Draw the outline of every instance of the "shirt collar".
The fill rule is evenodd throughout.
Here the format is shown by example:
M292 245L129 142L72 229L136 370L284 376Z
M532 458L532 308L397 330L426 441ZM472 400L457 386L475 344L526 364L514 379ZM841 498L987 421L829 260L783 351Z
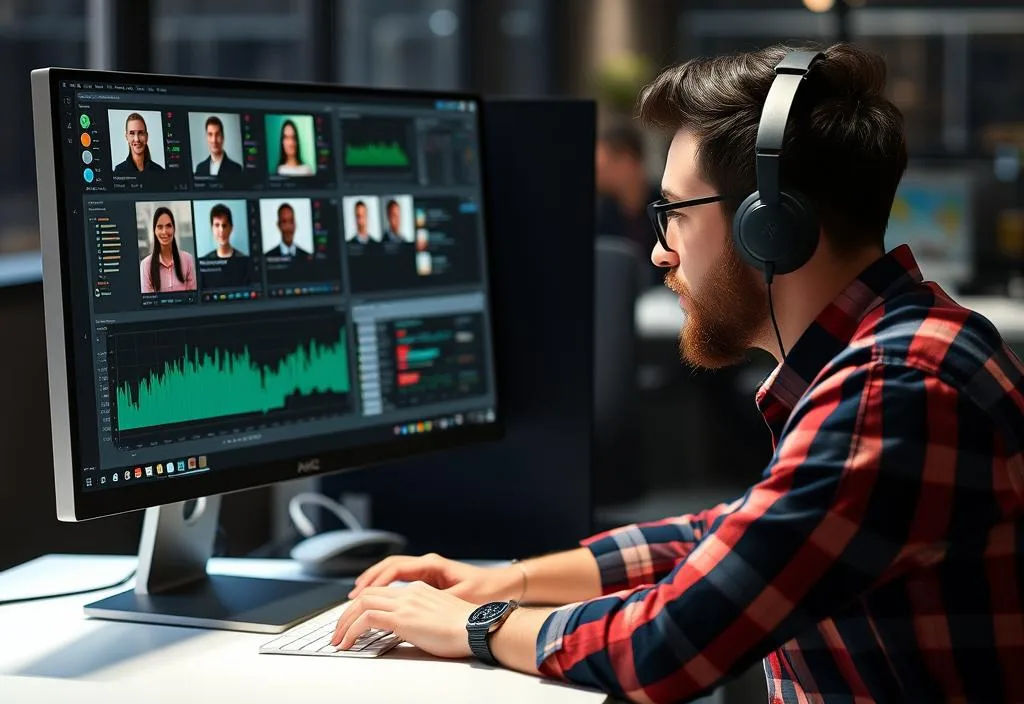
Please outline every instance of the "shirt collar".
M880 304L900 291L923 281L920 269L909 247L901 245L872 263L833 300L824 309L788 352L786 362L777 366L762 384L756 395L756 404L776 438L795 405L819 372L851 342L862 320Z

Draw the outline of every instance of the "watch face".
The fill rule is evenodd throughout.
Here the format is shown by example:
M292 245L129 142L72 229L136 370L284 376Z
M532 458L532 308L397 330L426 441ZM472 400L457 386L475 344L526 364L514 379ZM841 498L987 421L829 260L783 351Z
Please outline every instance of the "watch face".
M501 616L509 607L508 602L493 602L483 605L476 609L469 617L469 623L474 624L480 624L487 623Z

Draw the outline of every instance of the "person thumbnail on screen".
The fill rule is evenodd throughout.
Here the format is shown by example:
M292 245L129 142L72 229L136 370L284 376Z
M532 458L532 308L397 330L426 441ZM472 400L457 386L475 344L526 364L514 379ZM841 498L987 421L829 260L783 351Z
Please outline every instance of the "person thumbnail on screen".
M416 251L426 251L429 247L429 232L426 228L417 229L416 236Z
M314 176L316 168L316 139L313 116L309 115L282 115L272 114L265 117L268 165L268 173L283 176L293 176L297 177Z
M143 294L193 291L197 289L194 252L194 237L190 201L168 201L164 202L140 202L136 204L136 217L140 256L140 289Z
M195 177L231 180L242 174L242 141L239 114L191 112L189 116L189 126L192 162L195 166L194 173Z
M249 241L246 202L242 200L207 201L195 201L193 205L196 233L197 251L201 253L199 259L200 283L204 289L247 287L254 283L252 261L249 255Z
M400 244L412 243L415 238L413 199L411 195L398 195L384 198L383 240L385 243Z
M416 255L416 266L417 274L421 276L428 276L432 274L432 257L430 253L426 251L419 251Z
M260 216L262 241L268 269L276 269L301 266L311 261L313 249L312 205L310 199L300 198L292 199L261 199L260 204Z
M161 114L156 111L111 110L107 111L110 136L111 163L114 175L155 175L164 173L165 159Z
M343 198L344 224L347 241L352 244L366 246L381 242L382 232L379 213L379 198L375 196L349 196Z

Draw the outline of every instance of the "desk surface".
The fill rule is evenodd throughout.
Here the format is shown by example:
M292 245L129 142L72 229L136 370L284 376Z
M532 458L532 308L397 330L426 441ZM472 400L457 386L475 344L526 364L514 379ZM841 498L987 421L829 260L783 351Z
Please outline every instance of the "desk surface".
M679 306L678 296L665 288L660 287L650 289L638 297L635 308L636 331L640 339L677 338L685 315ZM958 303L980 314L991 321L1009 343L1014 344L1024 343L1024 301L992 296L981 296L977 297L955 297Z
M125 588L55 599L0 606L0 630L6 642L0 648L0 700L6 703L74 701L78 704L129 702L256 702L327 701L408 703L422 701L559 704L598 704L607 698L600 693L469 661L440 660L406 644L377 659L325 658L258 654L258 647L273 635L149 625L85 619L82 605ZM135 557L49 555L0 574L0 600L117 582L134 567ZM301 579L297 567L287 560L218 559L210 561L211 573Z

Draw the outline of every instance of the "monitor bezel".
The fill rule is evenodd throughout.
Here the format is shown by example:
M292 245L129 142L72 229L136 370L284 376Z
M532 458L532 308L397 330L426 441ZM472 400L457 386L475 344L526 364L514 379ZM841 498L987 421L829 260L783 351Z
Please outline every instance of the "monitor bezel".
M237 468L198 474L180 480L148 482L103 490L83 491L83 469L74 462L80 447L73 337L84 332L74 330L73 304L71 299L69 223L62 203L66 202L64 170L61 162L60 81L111 82L151 85L287 92L289 96L326 98L369 97L475 101L482 204L484 261L490 271L496 264L487 179L482 96L473 92L346 86L307 81L274 81L49 67L32 70L33 101L44 291L44 306L57 516L62 521L83 521L208 496L242 491L300 478L319 477L482 442L499 441L504 435L504 420L500 403L500 355L495 334L495 296L491 275L487 283L488 324L492 361L494 422L456 426L437 433L403 436L390 441L255 464L242 470Z

